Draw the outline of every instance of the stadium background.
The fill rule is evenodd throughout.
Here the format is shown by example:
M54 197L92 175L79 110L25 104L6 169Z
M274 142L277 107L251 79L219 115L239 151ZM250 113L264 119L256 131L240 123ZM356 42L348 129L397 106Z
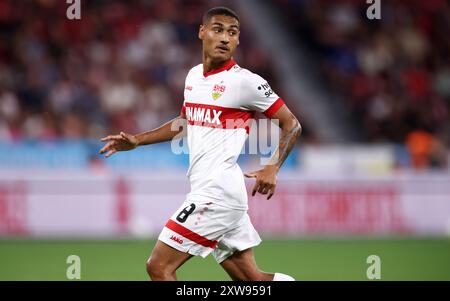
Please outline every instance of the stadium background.
M81 1L81 20L67 20L67 3L57 0L1 0L0 9L0 280L66 280L67 256L74 254L81 258L81 280L146 280L145 263L161 227L189 189L185 174L188 162L187 154L173 155L169 143L118 154L107 160L98 155L100 137L123 130L132 133L148 130L177 115L181 107L186 71L202 60L197 32L202 13L210 7L223 4L234 8L242 18L241 41L236 58L239 64L263 76L296 113L304 127L303 135L282 169L275 197L269 202L260 197L250 198L250 215L264 242L255 251L261 269L287 273L300 280L366 280L367 256L378 255L381 259L381 280L450 280L450 152L450 42L448 38L450 7L447 1L381 1L381 21L366 18L367 3L363 0L315 1L297 0L249 1L183 1L179 0ZM183 280L224 280L229 279L210 256L204 260L194 258L180 269L179 278ZM243 155L242 170L249 171L258 167L258 156Z

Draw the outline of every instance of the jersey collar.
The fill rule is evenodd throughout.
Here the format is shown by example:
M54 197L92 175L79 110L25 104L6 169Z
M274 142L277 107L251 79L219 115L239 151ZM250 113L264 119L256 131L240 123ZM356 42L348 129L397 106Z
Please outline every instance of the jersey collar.
M219 73L223 71L227 71L231 69L237 63L232 59L229 60L223 64L220 68L212 70L208 72L204 72L203 75L205 77L207 77L211 75Z

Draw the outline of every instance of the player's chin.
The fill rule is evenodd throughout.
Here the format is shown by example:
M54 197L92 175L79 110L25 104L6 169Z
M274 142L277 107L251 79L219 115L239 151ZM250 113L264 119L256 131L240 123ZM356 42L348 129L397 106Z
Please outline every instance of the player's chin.
M211 58L216 61L226 61L230 59L231 57L231 56L230 52L221 52L215 51L211 54Z

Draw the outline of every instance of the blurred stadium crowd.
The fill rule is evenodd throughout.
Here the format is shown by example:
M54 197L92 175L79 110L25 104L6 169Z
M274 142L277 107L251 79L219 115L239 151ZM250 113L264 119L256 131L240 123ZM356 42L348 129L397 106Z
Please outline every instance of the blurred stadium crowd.
M59 0L46 0L24 1L1 0L0 8L0 140L15 141L25 138L51 140L55 138L98 138L107 133L123 130L132 133L149 130L174 117L179 113L183 100L184 80L188 70L201 62L201 43L197 38L198 30L202 15L215 2L205 0L183 1L153 1L143 0L121 1L82 1L81 20L67 20L66 15L67 3ZM273 81L267 55L254 43L244 29L238 60L244 62L246 67Z
M69 20L65 17L67 6L66 1L52 0L18 1L1 0L0 5L0 141L19 141L25 139L52 140L58 138L78 139L89 138L97 139L107 133L123 130L132 133L148 130L177 115L182 104L185 75L191 67L201 62L201 43L196 37L203 11L222 2L201 0L183 1L158 1L142 0L120 1L82 1L82 20ZM363 142L373 143L380 142L403 144L408 148L415 166L447 166L450 131L450 40L448 36L450 29L450 5L445 0L413 1L399 0L382 3L382 21L365 19L366 2L353 0L326 1L286 0L272 0L274 8L281 10L288 21L286 29L299 33L299 40L310 46L311 55L319 62L323 74L333 92L345 100L344 106L352 112L354 126L363 130ZM244 25L237 60L240 64L266 78L279 95L283 95L273 75L272 60L258 45L249 29Z
M326 1L275 0L277 6L282 9L290 28L295 28L302 42L310 47L311 52L318 60L322 72L333 92L343 96L346 108L352 112L355 124L363 129L364 140L368 142L392 142L406 145L416 167L429 166L446 166L450 139L450 38L450 3L444 0L432 0L428 1L412 0L381 1L381 20L369 20L366 16L366 11L369 6L366 1L350 0Z

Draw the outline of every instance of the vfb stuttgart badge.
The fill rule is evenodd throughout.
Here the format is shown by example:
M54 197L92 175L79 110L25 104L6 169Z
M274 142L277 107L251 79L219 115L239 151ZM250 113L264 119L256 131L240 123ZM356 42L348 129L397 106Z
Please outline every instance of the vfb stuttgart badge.
M225 92L225 85L221 85L223 84L223 81L221 81L220 84L215 84L213 88L212 95L213 99L216 100Z

